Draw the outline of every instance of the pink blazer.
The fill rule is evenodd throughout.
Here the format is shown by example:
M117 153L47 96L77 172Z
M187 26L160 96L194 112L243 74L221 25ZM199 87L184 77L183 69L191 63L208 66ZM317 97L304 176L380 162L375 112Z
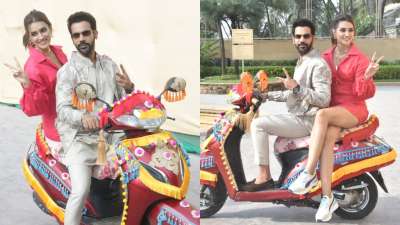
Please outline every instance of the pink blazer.
M34 48L30 47L29 50L30 55L25 64L24 69L28 76L31 82L29 86L23 89L23 96L20 101L21 108L27 116L34 116L41 115L42 117L43 127L45 136L50 139L56 141L60 141L58 133L55 127L56 111L56 102L55 91L58 67L54 64L40 51ZM62 65L67 62L67 58L60 46L55 46L51 45L50 47Z
M369 60L363 53L358 50L354 44L353 44L349 52L347 57L341 61L337 68L334 67L333 56L334 47L329 49L323 53L323 57L327 62L332 72L332 92L331 105L341 104L347 102L354 102L363 101L373 96L375 92L375 87L374 83L372 79L365 80L364 75L365 71L369 64Z
M368 115L368 112L365 100L375 95L375 85L372 78L367 80L364 78L364 74L369 64L369 60L363 53L358 50L354 44L350 48L348 55L339 64L336 69L334 65L333 55L334 47L330 48L322 54L328 64L332 72L331 99L330 106L334 106L341 105L351 112L355 116L356 116L360 123L367 119Z

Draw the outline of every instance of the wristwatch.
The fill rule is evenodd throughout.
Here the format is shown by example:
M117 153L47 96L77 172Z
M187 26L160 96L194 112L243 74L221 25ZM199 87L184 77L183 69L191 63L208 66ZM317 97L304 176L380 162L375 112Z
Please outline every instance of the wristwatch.
M293 93L294 94L298 94L300 90L300 85L297 85L296 87L292 89Z

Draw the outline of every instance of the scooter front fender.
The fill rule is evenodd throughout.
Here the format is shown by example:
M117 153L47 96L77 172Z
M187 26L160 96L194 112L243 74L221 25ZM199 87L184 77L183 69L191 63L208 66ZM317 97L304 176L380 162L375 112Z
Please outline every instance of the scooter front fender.
M164 200L160 201L152 207L148 215L147 219L150 225L178 224L191 225L200 225L200 214L199 210L195 210L185 199L183 200L167 199L169 200Z
M23 162L23 173L27 182L31 187L38 195L38 196L45 206L60 223L65 220L64 219L64 210L56 204L48 194L40 183L33 174L29 167L27 160L28 159L24 159Z

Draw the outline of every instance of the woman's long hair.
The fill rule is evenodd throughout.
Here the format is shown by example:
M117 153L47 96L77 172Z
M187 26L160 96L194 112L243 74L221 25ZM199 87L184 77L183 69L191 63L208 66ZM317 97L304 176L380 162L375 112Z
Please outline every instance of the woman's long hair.
M46 15L42 12L37 10L32 10L25 16L24 20L24 24L25 32L23 36L23 44L25 48L29 45L30 34L29 33L29 27L32 23L37 22L43 22L47 24L49 27L51 31L52 27L52 26Z

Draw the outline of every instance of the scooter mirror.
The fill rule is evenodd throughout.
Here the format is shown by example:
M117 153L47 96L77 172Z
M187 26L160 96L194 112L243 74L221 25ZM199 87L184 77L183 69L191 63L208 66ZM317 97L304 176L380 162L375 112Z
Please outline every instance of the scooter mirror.
M186 86L186 82L183 78L177 77L171 77L166 83L164 90L167 91L177 92L184 91Z
M166 101L170 102L174 102L182 100L186 95L185 89L186 85L186 81L182 78L178 77L172 77L167 81L163 91L160 95L159 98L160 100L162 94L166 100Z
M95 100L97 96L96 93L96 91L93 85L89 83L85 82L81 82L77 84L74 90L78 98L82 100Z
M74 89L75 94L73 95L72 104L74 106L79 109L85 109L90 112L94 111L93 110L94 105L95 101L99 101L105 104L110 111L112 108L107 102L97 97L96 91L95 87L91 84L86 82L79 82Z

